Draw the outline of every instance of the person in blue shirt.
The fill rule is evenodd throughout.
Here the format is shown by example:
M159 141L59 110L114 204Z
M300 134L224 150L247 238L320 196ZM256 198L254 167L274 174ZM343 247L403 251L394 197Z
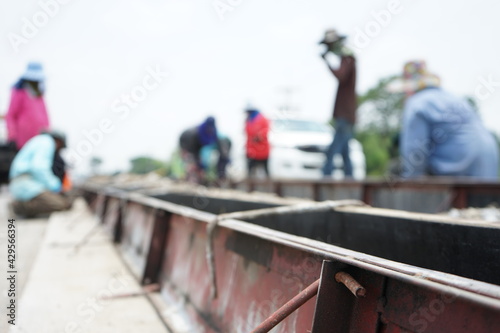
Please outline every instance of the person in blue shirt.
M205 183L206 173L207 166L201 155L203 148L209 146L217 144L218 138L216 122L214 117L208 116L200 125L189 128L182 132L179 142L182 158L186 167L186 176L188 181L199 183Z
M498 147L492 134L485 128L476 112L467 100L456 97L440 88L440 81L437 76L427 71L425 61L412 61L405 64L402 82L402 88L407 96L405 103L400 141L402 172L402 177L411 178L429 175L434 176L445 176L474 177L487 180L497 180L499 165Z
M54 156L60 152L66 145L65 135L58 131L52 131L47 133L38 135L29 140L18 153L14 159L11 166L9 178L10 178L9 189L13 199L12 206L14 213L21 216L30 217L68 209L71 207L71 200L61 194L62 188L62 183L60 178L53 171Z

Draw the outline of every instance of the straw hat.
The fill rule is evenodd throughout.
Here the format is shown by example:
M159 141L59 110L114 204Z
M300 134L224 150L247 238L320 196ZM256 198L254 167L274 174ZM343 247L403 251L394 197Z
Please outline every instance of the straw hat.
M326 31L323 40L320 41L319 44L330 44L335 43L343 40L347 37L343 35L339 35L335 29L331 29Z
M426 62L421 60L414 61L410 61L405 64L403 70L403 76L397 79L389 85L388 90L394 92L415 92L421 90L425 88L434 87L439 87L441 82L440 78L436 75L432 73L427 70Z

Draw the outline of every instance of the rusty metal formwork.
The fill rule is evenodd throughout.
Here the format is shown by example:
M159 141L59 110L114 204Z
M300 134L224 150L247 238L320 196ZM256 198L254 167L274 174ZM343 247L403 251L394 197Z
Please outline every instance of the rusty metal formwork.
M498 205L500 201L500 182L488 182L471 179L433 177L432 179L412 180L393 179L356 181L316 180L248 180L235 184L234 187L243 191L257 191L267 193L275 193L281 196L306 198L317 201L350 199L355 198L375 207L404 210L427 213L437 213L453 208L482 207L492 204Z
M490 223L458 221L445 217L371 208L358 201L297 202L284 200L270 203L265 200L247 200L196 193L165 192L148 195L87 186L83 190L91 208L98 215L135 275L145 285L159 284L162 318L173 332L222 332L226 333L268 332L282 333L305 332L352 332L381 333L404 332L500 332L500 284L498 259L500 228Z

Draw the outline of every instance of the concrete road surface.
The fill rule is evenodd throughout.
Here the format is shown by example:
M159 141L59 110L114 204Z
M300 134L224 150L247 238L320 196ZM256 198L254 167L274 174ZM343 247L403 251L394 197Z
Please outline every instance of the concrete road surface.
M140 294L141 288L120 259L114 247L87 208L82 199L78 200L71 211L52 214L49 219L16 220L16 297L9 297L8 267L7 256L7 220L12 217L7 209L8 195L4 188L0 195L0 291L0 332L55 333L112 333L142 332L159 333L168 332L151 304L146 297ZM13 298L15 302L15 326L8 323L7 308Z

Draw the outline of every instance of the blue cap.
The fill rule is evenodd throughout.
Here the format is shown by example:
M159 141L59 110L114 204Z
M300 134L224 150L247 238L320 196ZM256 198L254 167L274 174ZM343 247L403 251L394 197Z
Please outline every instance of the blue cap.
M45 80L45 76L43 70L42 64L38 62L30 62L27 67L26 71L25 72L21 77L22 79L30 81L36 81L40 82Z

